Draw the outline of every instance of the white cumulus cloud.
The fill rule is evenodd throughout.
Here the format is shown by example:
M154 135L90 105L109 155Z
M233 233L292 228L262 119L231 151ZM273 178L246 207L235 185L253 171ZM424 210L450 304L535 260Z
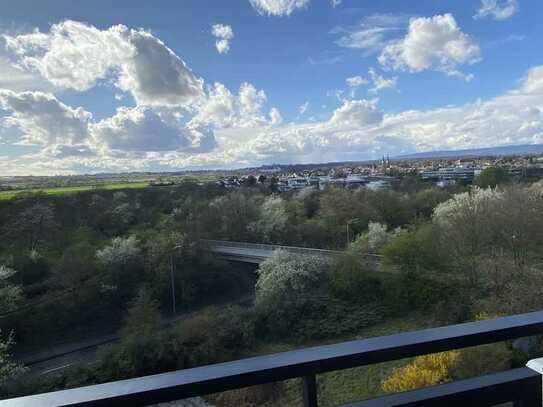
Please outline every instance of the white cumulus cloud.
M236 127L249 127L262 126L270 124L277 124L280 117L280 113L276 108L271 111L268 119L263 111L264 106L267 101L266 95L264 91L258 89L252 84L246 82L242 83L237 94L233 94L226 86L220 83L216 83L208 87L206 96L201 104L196 109L196 113L190 121L190 125L200 127L204 127L211 126L215 128Z
M303 8L307 6L310 2L310 0L249 0L254 9L260 14L264 15L275 16L290 16L295 10Z
M515 15L518 10L518 4L517 0L481 0L480 7L477 12L474 16L475 19L490 17L494 19L499 21L508 19Z
M405 70L411 72L418 72L426 70L435 70L443 72L451 76L457 76L467 80L471 79L471 75L466 75L458 70L458 65L472 64L481 60L481 49L470 36L462 32L451 13L428 18L422 17L410 19L407 35L403 38L388 43L379 57L379 61L383 66L396 70Z
M271 109L269 113L270 119L270 124L273 126L281 124L283 121L282 115L278 109L274 107L274 108Z
M346 100L343 105L335 110L330 121L331 124L343 127L362 127L368 125L372 125L381 122L384 114L378 109L376 100Z
M212 26L212 34L216 39L215 45L217 50L220 54L225 54L229 52L230 48L230 41L234 38L234 34L231 26L222 24L216 24Z
M168 111L159 112L148 107L138 106L134 108L120 107L114 116L96 123L92 129L93 139L97 146L105 147L110 150L118 150L126 152L172 151L193 150L202 148L207 149L213 145L212 135L183 125L178 116Z
M51 145L60 143L75 144L86 141L89 135L89 126L93 115L80 107L76 108L70 107L59 101L54 95L37 91L14 92L10 90L0 89L0 108L8 111L8 116L3 119L4 126L17 128L21 133L21 144Z
M98 81L113 78L116 86L125 91L131 92L138 104L151 105L165 105L188 104L202 95L202 80L194 75L182 60L160 40L146 31L129 29L121 24L104 30L82 23L68 20L51 26L47 33L36 30L32 33L12 36L4 35L7 47L18 59L20 66L32 72L38 72L55 86L83 91L93 88Z

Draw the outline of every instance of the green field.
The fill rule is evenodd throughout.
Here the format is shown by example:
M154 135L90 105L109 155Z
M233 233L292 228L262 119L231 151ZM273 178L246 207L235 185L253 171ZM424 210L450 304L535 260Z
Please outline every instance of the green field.
M119 183L75 186L65 187L43 188L8 191L0 191L0 200L8 200L21 198L32 193L42 192L49 195L61 195L81 192L85 192L100 189L112 190L133 189L138 189L150 186L148 182L130 182L126 183Z

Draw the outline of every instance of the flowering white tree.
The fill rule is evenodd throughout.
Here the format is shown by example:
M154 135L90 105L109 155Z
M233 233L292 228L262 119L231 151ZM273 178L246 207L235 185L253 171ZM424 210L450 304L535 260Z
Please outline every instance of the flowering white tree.
M139 247L139 242L135 236L130 236L125 238L121 237L117 237L112 240L109 245L106 246L102 249L97 251L96 256L101 263L107 266L112 265L125 265L129 262L135 259L140 255L141 251Z
M457 194L447 201L440 204L434 209L433 222L441 231L441 242L453 259L452 265L461 273L467 277L469 284L476 286L480 278L479 268L481 256L494 255L500 252L499 247L501 243L500 229L503 224L500 214L504 196L502 191L495 189L482 189L475 187L468 192Z
M7 381L21 374L27 370L21 365L13 361L10 351L11 348L14 343L13 336L13 331L7 337L3 339L1 329L0 331L0 385L2 385Z
M384 246L390 242L402 232L402 228L397 228L389 232L387 225L370 221L369 223L367 232L359 235L354 242L351 242L350 249L358 253L376 252L380 251Z
M22 301L23 297L22 289L19 286L11 285L6 281L14 275L17 271L5 265L0 265L0 309L2 313L11 311ZM12 361L10 349L14 342L13 339L13 331L7 337L3 339L1 329L0 331L0 385L21 373L25 370L22 366Z
M55 220L55 214L54 207L50 204L37 203L18 213L6 227L7 235L15 239L23 241L26 244L29 251L35 251L39 250L41 243L54 231L59 228Z
M312 256L295 254L282 250L276 250L270 258L260 264L258 271L258 279L256 285L256 296L257 304L261 304L269 301L280 300L284 298L296 299L296 297L309 293L312 289L316 287L328 276L329 270L329 263L327 259L317 256Z
M434 210L433 219L441 226L446 228L452 226L455 222L464 220L468 217L475 217L480 216L489 209L490 206L498 202L503 197L503 193L499 190L490 188L484 189L475 187L469 192L454 195L452 198L438 205Z
M0 309L2 313L11 311L16 308L19 303L23 300L23 292L20 286L16 285L9 284L7 280L12 276L17 273L17 271L5 265L0 265Z
M256 226L257 231L266 241L275 243L277 240L283 233L287 225L288 218L285 201L281 198L276 196L268 196L260 207L260 216Z

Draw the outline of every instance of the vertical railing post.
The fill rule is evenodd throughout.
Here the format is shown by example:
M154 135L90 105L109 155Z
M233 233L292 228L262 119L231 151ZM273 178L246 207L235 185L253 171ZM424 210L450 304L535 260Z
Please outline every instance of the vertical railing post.
M313 373L312 375L308 375L303 377L303 389L304 407L318 407L317 396L317 392L316 377Z
M523 383L522 390L522 398L518 401L514 403L514 407L541 407L543 404L543 399L542 376L538 374L536 377L528 379Z

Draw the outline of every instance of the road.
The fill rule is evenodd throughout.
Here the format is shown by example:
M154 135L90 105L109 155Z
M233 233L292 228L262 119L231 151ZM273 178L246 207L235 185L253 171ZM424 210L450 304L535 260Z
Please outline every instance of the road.
M38 376L59 373L68 368L76 365L89 364L96 361L97 352L100 347L104 345L117 342L120 338L119 332L114 334L101 336L84 340L69 344L56 347L43 351L19 355L17 359L29 368L29 375ZM192 311L174 317L164 318L162 324L162 329L165 329L178 322L194 316L211 306L220 306L224 307L233 305L246 306L252 306L254 299L253 295L249 295L233 300L227 300L223 302L207 305Z

